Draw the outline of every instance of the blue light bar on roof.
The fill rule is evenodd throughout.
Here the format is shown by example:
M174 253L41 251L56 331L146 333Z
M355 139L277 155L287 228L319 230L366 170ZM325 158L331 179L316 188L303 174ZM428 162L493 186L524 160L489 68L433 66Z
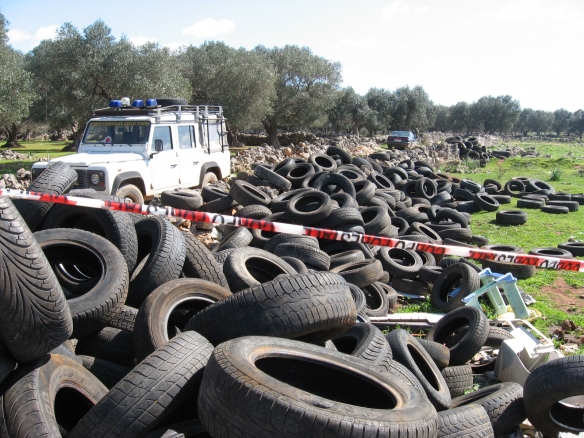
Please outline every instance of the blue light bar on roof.
M122 103L121 100L110 100L109 107L118 108L122 107Z
M144 107L144 103L143 100L133 100L132 105L132 107L136 107L139 108Z
M156 107L158 104L156 99L147 99L146 103L146 107Z

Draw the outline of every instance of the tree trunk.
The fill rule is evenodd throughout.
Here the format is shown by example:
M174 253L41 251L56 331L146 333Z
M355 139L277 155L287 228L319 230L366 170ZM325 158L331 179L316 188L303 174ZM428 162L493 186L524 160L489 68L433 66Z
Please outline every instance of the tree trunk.
M20 125L15 123L13 123L8 131L8 136L7 143L2 146L2 147L9 148L23 148L24 146L19 143L17 139L20 127Z
M233 129L229 129L227 133L228 135L228 141L231 146L240 146L241 144L238 140L239 129L235 128Z
M276 124L268 121L263 121L262 123L268 135L268 143L272 146L276 147L280 146L277 135L278 135L278 129Z

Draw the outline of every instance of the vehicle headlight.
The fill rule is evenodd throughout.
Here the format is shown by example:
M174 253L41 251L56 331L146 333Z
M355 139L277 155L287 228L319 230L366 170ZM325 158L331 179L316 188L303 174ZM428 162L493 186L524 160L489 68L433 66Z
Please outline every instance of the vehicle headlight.
M89 182L88 187L97 190L105 190L105 173L102 171L90 171L88 177L89 175Z
M100 179L99 174L95 173L92 173L90 177L91 184L96 185L98 185Z

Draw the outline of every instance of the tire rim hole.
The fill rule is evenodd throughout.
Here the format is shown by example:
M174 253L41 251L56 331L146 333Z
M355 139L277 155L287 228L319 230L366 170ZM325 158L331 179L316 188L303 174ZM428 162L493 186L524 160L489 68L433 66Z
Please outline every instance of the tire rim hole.
M552 421L556 424L577 433L584 431L584 396L577 396L564 399L557 402L551 407L549 414Z
M85 415L93 407L93 403L77 390L70 388L62 388L55 394L54 408L55 418L58 425L67 432L70 432L73 428Z
M424 377L428 382L436 391L440 391L440 386L438 381L434 373L428 363L424 358L420 352L412 345L408 343L407 348L414 362Z
M338 369L326 363L316 363L310 360L303 360L287 357L266 357L255 361L256 367L271 377L300 390L305 391L325 400L312 401L314 405L323 408L334 408L335 402L372 409L394 409L398 404L396 398L388 391L378 386L372 381L348 369ZM348 388L360 388L357 392Z

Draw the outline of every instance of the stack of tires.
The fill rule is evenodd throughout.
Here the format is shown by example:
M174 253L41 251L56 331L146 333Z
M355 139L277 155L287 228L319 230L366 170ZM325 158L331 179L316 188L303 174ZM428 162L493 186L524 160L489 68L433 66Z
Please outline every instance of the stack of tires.
M368 435L453 436L473 432L481 436L506 433L522 421L521 387L507 385L472 393L467 362L494 335L482 311L460 306L459 299L475 287L472 264L404 248L386 249L360 243L242 228L232 229L212 253L190 232L180 230L165 218L47 203L36 203L0 198L0 296L4 304L0 309L0 435L14 437L47 436L199 436L311 436ZM165 195L164 202L220 213L237 209L237 216L425 242L483 245L486 240L469 232L469 216L448 206L453 182L434 174L431 167L408 163L383 168L374 160L350 158L340 149L330 148L304 162L289 159L271 168L256 166L256 184L237 180L228 192L217 186L204 187L201 194ZM422 342L400 329L383 335L368 318L387 315L397 302L397 289L421 286L453 308ZM90 190L72 190L77 174L60 162L43 172L30 189L100 199L113 199ZM260 188L269 182L282 193L272 199ZM439 274L436 279L421 279L423 269Z
M466 138L459 136L453 136L445 138L445 143L456 146L459 152L459 159L465 159L474 160L479 162L481 167L484 167L488 164L490 157L485 146L480 146L477 138L473 136L470 136Z

